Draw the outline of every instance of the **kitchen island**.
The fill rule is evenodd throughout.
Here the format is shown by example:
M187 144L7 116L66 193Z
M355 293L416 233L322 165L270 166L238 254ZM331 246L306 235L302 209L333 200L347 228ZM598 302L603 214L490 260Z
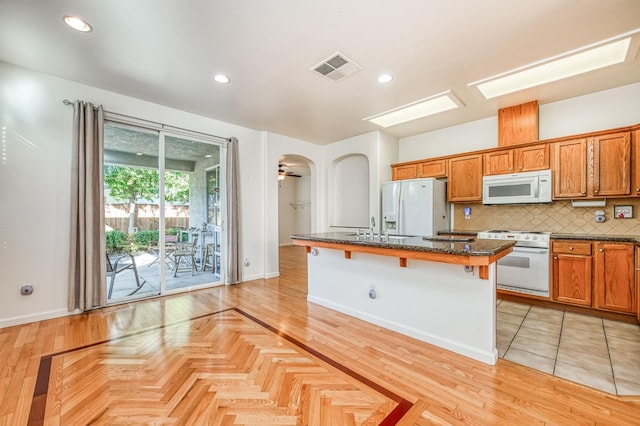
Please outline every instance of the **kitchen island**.
M497 361L495 317L496 261L511 252L514 242L476 239L472 237L388 237L364 237L351 233L337 232L295 235L291 237L293 244L305 246L308 254L308 301L321 305L487 363L493 364Z

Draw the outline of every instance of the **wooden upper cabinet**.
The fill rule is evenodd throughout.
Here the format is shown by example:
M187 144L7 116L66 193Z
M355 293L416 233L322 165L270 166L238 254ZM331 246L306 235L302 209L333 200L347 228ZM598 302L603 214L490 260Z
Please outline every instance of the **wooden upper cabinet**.
M613 134L594 137L590 141L592 153L592 159L591 163L593 180L589 193L596 197L628 195L631 193L631 136L630 132L622 132Z
M549 144L539 144L530 146L514 149L514 168L516 172L543 170L549 169L550 165L549 156Z
M551 145L552 165L553 191L553 198L582 198L587 196L587 138L558 142Z
M501 150L483 154L484 164L484 175L496 175L500 174L513 173L514 155L514 150Z
M417 165L417 171L418 177L425 178L440 178L447 177L447 160L443 159L439 160L431 160L422 162Z
M640 130L637 130L632 133L632 167L632 182L631 195L638 197L640 197Z
M625 313L636 313L636 293L634 272L635 268L634 257L634 243L620 243L598 242L595 246L595 280L596 284L594 306L596 308Z
M554 199L569 198L599 198L611 196L623 196L631 194L631 132L622 132L593 137L552 143L552 164L554 187Z
M481 202L482 198L483 154L475 154L477 155L461 156L448 159L448 179L447 192L449 202Z
M532 171L549 169L549 144L537 144L529 146L505 150L500 150L489 152L483 154L484 162L484 175L493 175L513 173Z
M498 146L507 146L531 142L538 140L538 105L537 101L533 101L526 103L506 108L499 109L498 114Z
M411 164L407 165L392 166L392 180L412 179L417 177L417 164Z

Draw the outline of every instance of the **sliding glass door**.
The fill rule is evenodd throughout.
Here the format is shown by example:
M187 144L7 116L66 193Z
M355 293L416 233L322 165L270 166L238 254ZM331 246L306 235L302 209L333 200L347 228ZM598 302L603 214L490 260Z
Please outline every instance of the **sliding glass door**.
M111 122L106 122L105 127L104 180L105 198L105 231L108 303L147 297L222 283L223 277L219 267L221 254L219 223L210 214L209 193L211 189L210 169L220 169L222 148L219 143L157 130ZM216 193L221 189L218 175Z

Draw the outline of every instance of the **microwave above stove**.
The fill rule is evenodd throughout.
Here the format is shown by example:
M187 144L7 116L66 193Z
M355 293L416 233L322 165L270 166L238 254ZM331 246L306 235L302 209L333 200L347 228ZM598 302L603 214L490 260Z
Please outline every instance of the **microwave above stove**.
M552 189L551 170L536 171L510 174L483 176L483 204L522 204L551 203L552 199Z

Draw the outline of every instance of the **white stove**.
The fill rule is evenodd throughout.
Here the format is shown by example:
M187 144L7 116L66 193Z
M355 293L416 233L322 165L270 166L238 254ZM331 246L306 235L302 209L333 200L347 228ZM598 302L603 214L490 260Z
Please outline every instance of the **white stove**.
M530 231L493 230L488 231L483 231L478 233L477 238L488 239L511 240L516 240L516 246L523 247L533 247L548 248L550 240L550 232Z
M477 239L512 240L517 241L512 252L497 262L497 288L514 292L529 294L544 297L549 297L550 282L549 271L549 258L550 232L497 230L478 232Z

